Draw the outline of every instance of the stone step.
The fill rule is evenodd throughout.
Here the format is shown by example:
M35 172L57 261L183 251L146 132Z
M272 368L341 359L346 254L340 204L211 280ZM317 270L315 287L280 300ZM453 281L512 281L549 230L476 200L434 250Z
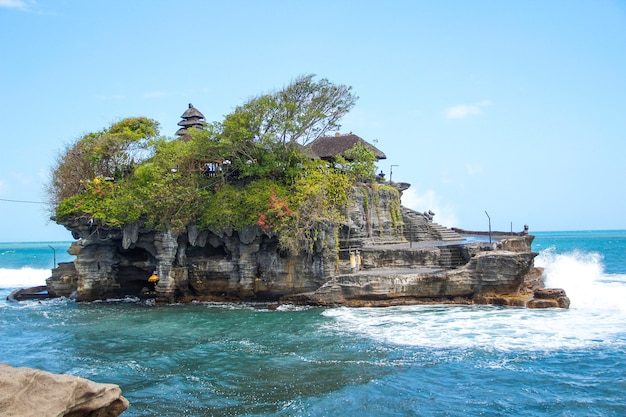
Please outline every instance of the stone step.
M460 267L464 266L469 261L463 251L463 248L460 246L450 245L452 246L441 247L441 259L440 263L442 267L454 269Z
M403 221L404 235L405 239L416 241L432 240L453 241L459 241L464 239L459 234L452 230L433 222L420 213L402 206L401 211Z

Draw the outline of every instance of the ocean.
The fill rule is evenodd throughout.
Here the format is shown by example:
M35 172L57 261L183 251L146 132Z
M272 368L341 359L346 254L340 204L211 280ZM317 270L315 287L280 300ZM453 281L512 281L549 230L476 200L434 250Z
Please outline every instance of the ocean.
M382 308L320 308L285 306L273 310L262 304L223 304L155 305L129 298L84 304L65 299L12 303L5 300L13 288L43 284L54 263L73 259L66 252L70 242L0 243L0 362L79 376L99 382L118 384L131 406L122 416L583 416L626 416L626 231L583 231L575 232L538 232L532 249L540 253L535 265L544 267L547 286L564 288L571 299L571 308L538 310L508 307L431 305Z

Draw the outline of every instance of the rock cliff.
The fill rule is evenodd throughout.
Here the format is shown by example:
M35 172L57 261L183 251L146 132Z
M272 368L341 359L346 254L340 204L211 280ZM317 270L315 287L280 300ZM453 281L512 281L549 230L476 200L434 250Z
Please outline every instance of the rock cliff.
M544 301L532 304L534 290L543 288L541 272L532 265L536 254L531 251L532 236L525 235L490 245L485 243L465 244L462 236L433 222L433 213L419 213L400 206L401 191L408 184L400 184L398 188L363 186L354 188L346 208L344 224L337 228L330 224L317 231L315 243L309 250L294 254L282 251L277 236L265 233L258 225L236 230L208 231L189 224L184 232L152 230L139 223L126 225L122 228L107 228L84 218L75 218L63 223L77 240L69 251L77 257L73 263L59 265L47 282L49 294L56 296L68 296L75 292L78 301L125 297L153 298L163 302L198 300L277 301L325 305L385 305L430 302L490 303L544 307L551 298L544 295ZM154 272L159 282L147 282ZM568 303L555 301L556 305L563 307Z
M569 301L562 290L544 290L540 269L534 267L533 260L537 254L530 251L533 235L502 240L493 245L485 243L459 244L436 244L432 242L412 248L407 243L386 248L364 248L361 252L365 267L357 272L335 276L314 292L295 295L287 298L296 303L323 305L382 306L423 303L438 303L489 304L534 307L569 307Z

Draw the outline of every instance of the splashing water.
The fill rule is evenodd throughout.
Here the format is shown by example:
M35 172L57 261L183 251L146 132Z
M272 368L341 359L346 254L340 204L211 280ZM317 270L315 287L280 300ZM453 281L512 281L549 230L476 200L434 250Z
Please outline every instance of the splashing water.
M13 288L21 288L45 285L45 281L51 275L51 271L48 269L37 269L28 267L24 267L20 269L12 269L0 268L0 288L10 289Z
M503 351L548 351L560 349L573 349L607 345L623 346L625 342L624 324L626 316L626 274L605 274L602 255L595 252L576 251L560 254L551 248L541 252L536 259L536 266L544 267L544 277L547 287L563 288L572 301L570 310L555 309L539 310L521 308L482 306L424 306L396 307L384 309L357 309L341 308L324 311L324 315L335 319L330 326L375 339L380 342L434 349L479 349Z
M614 311L626 313L626 305L623 300L626 299L626 274L606 274L602 255L595 252L586 252L578 250L560 254L556 252L555 248L548 248L540 253L535 262L536 266L543 267L546 287L564 288L572 303L570 308L601 311Z

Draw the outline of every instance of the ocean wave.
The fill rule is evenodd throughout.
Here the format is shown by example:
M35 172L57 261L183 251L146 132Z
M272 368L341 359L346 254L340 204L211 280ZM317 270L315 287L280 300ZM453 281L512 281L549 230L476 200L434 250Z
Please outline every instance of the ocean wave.
M323 315L333 319L327 324L328 328L341 333L352 333L384 343L443 351L480 349L488 351L501 351L548 352L559 349L578 349L605 346L626 346L626 335L623 330L624 315L590 313L584 310L576 311L557 309L539 310L522 308L479 306L441 306L406 306L381 309L369 308L340 308L326 310Z
M21 288L25 288L44 285L47 278L51 276L51 269L39 269L28 267L24 267L20 269L10 269L0 268L0 288L6 289Z
M608 346L621 349L626 347L626 333L622 324L626 321L626 274L606 274L602 255L596 252L575 251L559 254L552 247L541 252L534 264L544 269L544 279L547 287L564 288L571 300L570 309L536 309L484 306L424 305L392 307L382 309L356 308L341 308L325 310L323 314L332 319L327 326L334 331L356 334L389 344L447 351L451 349L478 349L504 351L548 352L560 349L581 349Z
M535 261L535 265L544 268L544 280L547 287L563 288L566 292L571 301L571 308L598 311L610 311L626 313L626 305L623 301L626 297L626 274L606 274L602 255L596 252L586 252L578 250L565 253L557 253L554 248L549 248L540 252Z

